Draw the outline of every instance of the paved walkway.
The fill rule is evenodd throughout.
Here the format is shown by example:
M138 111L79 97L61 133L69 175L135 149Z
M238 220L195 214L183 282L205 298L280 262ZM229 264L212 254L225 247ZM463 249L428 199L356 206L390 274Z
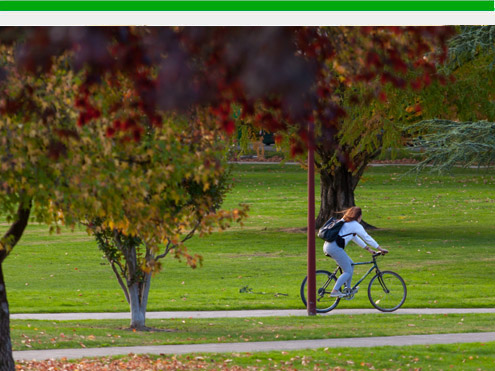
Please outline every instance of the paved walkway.
M440 344L482 342L495 341L495 332L488 332L484 333L467 333L399 336L331 339L280 341L232 343L220 343L150 346L68 349L48 350L14 351L14 360L29 360L58 359L63 358L72 359L88 357L96 357L132 354L166 354L207 353L212 352L217 353L246 352L288 350L345 347L402 346L413 345ZM214 311L192 312L147 312L147 318L156 318L160 319L173 318L230 318L253 317L282 316L304 316L308 314L305 310L254 310L250 311ZM76 320L89 319L129 319L129 313L66 313L62 314L12 314L10 319ZM405 308L388 315L415 314L454 314L477 313L495 313L495 308L480 308L474 309L462 308L409 309ZM381 313L372 309L337 309L324 316L339 315Z
M14 360L30 360L57 359L64 358L71 359L89 357L97 357L133 354L174 354L197 353L221 353L244 352L273 351L325 348L356 347L398 346L437 344L468 343L495 341L495 332L487 333L469 333L401 336L353 338L306 340L257 342L228 343L189 344L185 345L144 346L130 347L94 348L47 350L20 351L14 352Z
M228 311L177 311L155 312L147 312L146 317L148 319L192 318L233 318L256 317L291 316L307 316L307 311L303 309L299 310L250 310ZM76 320L119 319L130 319L130 312L118 313L110 313L53 313L31 314L11 314L10 319L51 320ZM396 315L405 314L453 314L476 313L495 313L495 308L404 308L388 314ZM376 314L380 312L375 309L336 309L328 313L320 315L326 316L341 315Z

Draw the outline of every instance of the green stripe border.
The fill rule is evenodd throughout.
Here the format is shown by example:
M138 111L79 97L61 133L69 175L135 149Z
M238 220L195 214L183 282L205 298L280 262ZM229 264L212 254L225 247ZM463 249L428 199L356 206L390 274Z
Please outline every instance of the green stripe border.
M287 1L268 0L264 1L258 0L220 0L212 1L208 0L162 1L132 1L104 1L81 0L67 1L25 1L21 0L15 1L0 1L0 11L445 11L495 11L494 1L481 0L465 1L427 1L423 0L413 1L406 0L402 1L328 1L324 0L318 1L291 0Z

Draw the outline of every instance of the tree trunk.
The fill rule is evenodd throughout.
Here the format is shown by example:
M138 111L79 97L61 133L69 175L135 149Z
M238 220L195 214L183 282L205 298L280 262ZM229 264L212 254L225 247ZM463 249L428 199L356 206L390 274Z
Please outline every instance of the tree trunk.
M130 328L138 330L145 330L147 329L145 321L146 321L146 316L148 297L150 288L151 278L151 274L145 274L145 280L132 283L128 288L130 302L129 302L131 314L131 319Z
M128 288L129 292L130 301L129 306L130 304L131 317L130 328L138 330L141 330L145 328L146 312L145 308L143 308L140 302L139 283L136 282Z
M7 299L6 291L2 267L2 263L0 263L0 371L8 371L15 370L15 365L12 353L12 348L10 334L10 328L9 307Z
M340 217L342 216L341 212L355 205L354 194L354 190L358 180L345 167L341 166L336 168L333 174L328 170L321 169L320 174L321 202L320 209L316 222L316 227L319 228L331 217Z
M21 202L18 208L16 220L15 221L0 241L0 371L11 371L15 370L15 365L12 353L12 348L10 334L10 315L3 272L3 262L10 252L20 239L28 223L31 207L31 201L26 205Z
M97 239L110 263L117 279L123 291L130 308L131 315L130 328L136 330L149 330L146 326L146 315L151 279L151 271L143 271L141 264L138 258L138 249L142 241L138 238L124 235L115 228L112 233L113 244L102 235ZM112 249L116 249L122 253L125 264L123 264L117 260L113 260L114 256ZM150 252L147 248L146 253L146 259L150 258Z
M365 165L354 175L346 166L342 165L335 168L332 174L331 170L322 169L320 173L321 203L319 213L316 222L316 228L320 228L330 217L342 217L342 212L355 205L354 191L364 171ZM362 220L361 224L368 229L376 229Z
M145 322L148 298L151 280L151 272L147 273L142 271L139 265L136 249L139 243L135 243L128 241L130 243L124 251L127 268L127 283L129 302L131 313L131 319L130 328L138 330L147 330Z

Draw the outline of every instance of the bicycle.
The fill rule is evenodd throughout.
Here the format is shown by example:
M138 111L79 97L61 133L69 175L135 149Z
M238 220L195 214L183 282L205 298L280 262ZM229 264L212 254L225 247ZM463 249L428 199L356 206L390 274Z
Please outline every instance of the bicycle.
M406 284L400 275L391 271L381 271L378 266L376 258L383 254L377 253L372 255L372 261L354 263L353 266L374 264L351 289L345 288L347 295L342 298L348 300L352 300L355 294L354 290L372 271L376 271L375 275L371 280L368 286L368 297L372 305L377 309L383 312L392 312L400 308L406 300L407 292ZM316 270L316 313L325 313L330 311L337 307L341 298L329 296L337 280L338 274L342 273L341 269L338 265L336 269L333 273L323 270ZM301 298L305 306L307 306L306 293L307 275L302 282L300 292Z

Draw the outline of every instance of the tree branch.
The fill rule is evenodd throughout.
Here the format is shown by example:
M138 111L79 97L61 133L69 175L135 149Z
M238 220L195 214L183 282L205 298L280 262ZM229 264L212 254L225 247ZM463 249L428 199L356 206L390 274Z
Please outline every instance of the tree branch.
M157 261L167 256L170 251L173 247L171 241L169 240L165 249L164 253L161 254L155 257L155 261Z
M202 216L197 222L195 226L193 228L188 234L181 242L182 243L183 243L193 237L194 234L197 229L201 223L202 219Z
M167 256L171 249L175 247L169 239L167 245L167 246L162 254L158 255L155 257L155 261L157 261ZM183 243L193 237L194 234L199 226L200 226L202 217L198 220L196 224L190 232L182 239L181 243Z
M129 305L130 303L130 298L128 290L126 285L122 279L122 278L117 270L116 265L114 262L109 260L109 261L117 279L119 284L124 292L125 298ZM118 262L117 264L123 273L123 271L121 266Z
M17 212L16 219L9 229L4 235L0 241L0 264L8 256L10 252L14 247L20 239L28 223L29 218L32 206L32 200L30 199L25 203L20 200L19 205Z
M151 164L151 160L150 159L144 160L142 160L131 157L127 159L128 158L118 157L114 157L119 161L131 164L145 165L149 165Z

